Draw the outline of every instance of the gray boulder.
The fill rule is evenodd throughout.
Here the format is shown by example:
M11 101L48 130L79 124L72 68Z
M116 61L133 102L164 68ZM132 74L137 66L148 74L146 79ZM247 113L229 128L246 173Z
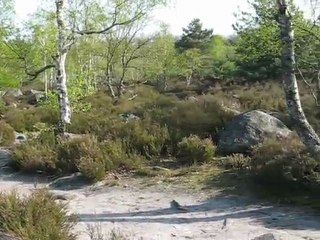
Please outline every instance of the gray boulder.
M260 143L265 139L269 137L276 136L280 138L286 138L291 134L291 130L288 129L287 126L278 119L264 112L258 110L254 110L249 112L243 113L235 117L227 127L220 134L218 145L218 151L223 154L242 153L247 153L251 151L254 146Z
M27 102L32 105L36 105L39 101L44 100L45 100L45 93L41 91L30 89L32 90L27 91L25 94L27 98Z
M140 120L140 118L134 114L132 113L123 113L118 116L122 119L120 120L122 120L126 122L135 121Z
M275 236L273 235L275 234L269 233L265 234L264 234L260 236L256 237L253 239L251 240L276 240Z
M23 95L22 91L19 89L9 89L11 90L7 90L4 94L3 96L6 97L15 97L13 98L19 97Z
M19 143L23 142L27 140L27 136L25 134L21 133L15 132L15 143Z

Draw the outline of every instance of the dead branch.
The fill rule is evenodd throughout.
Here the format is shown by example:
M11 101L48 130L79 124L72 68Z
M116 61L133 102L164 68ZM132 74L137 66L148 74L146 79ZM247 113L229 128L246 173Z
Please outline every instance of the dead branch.
M127 99L130 101L134 100L138 95L136 93L135 95Z
M314 99L317 106L319 106L317 97L311 85L304 77L300 69L300 68L297 67L297 69L304 83L305 83Z

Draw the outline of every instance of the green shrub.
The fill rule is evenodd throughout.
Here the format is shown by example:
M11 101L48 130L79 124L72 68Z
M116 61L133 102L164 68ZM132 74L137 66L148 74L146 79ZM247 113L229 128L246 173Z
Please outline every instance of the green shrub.
M78 169L83 175L85 177L89 180L94 181L98 181L103 180L106 174L105 162L104 161L102 158L93 158L89 156L85 156L80 158L78 164L77 162L77 167Z
M127 153L134 153L141 154L147 157L155 156L159 156L162 152L169 140L169 134L167 128L157 123L147 119L131 122L124 122L118 117L109 117L98 115L91 117L83 115L77 115L81 118L77 120L78 126L72 126L73 131L84 133L89 132L97 136L100 141L108 140L117 141L120 139Z
M14 142L15 138L15 133L13 128L8 124L2 121L0 121L0 146L5 146L10 145Z
M74 138L73 139L63 140L58 146L57 153L58 151L58 166L62 171L67 173L74 172L78 171L81 162L86 161L96 161L97 163L102 162L104 157L98 141L94 136L89 135Z
M10 164L14 169L21 170L25 172L32 173L39 171L45 171L43 172L53 173L57 172L57 154L55 150L52 146L45 144L38 143L30 141L25 143L18 145L14 147L12 156Z
M253 157L252 163L254 167L260 167L267 164L271 160L279 158L287 158L289 159L295 157L301 153L305 148L299 138L296 134L293 134L287 138L283 139L271 138L266 139L263 143L255 147L252 153Z
M16 146L13 150L11 162L11 166L16 169L31 173L39 171L43 171L49 173L72 173L80 171L86 177L90 180L96 181L103 179L107 172L121 168L124 168L128 170L136 168L140 166L144 163L144 158L134 154L127 154L121 141L117 141L109 140L101 143L92 135L79 136L69 139L64 139L57 141L54 136L52 130L41 131L38 136L33 139Z
M183 138L181 142L178 143L178 152L177 156L178 158L180 163L185 164L191 165L193 164L207 162L211 160L215 154L216 146L214 145L213 144L211 139L201 139L197 136L195 135L191 135L191 136Z
M186 100L180 101L173 97L160 96L155 102L150 102L137 111L146 118L158 123L162 126L166 126L168 130L169 134L168 148L172 154L176 154L176 146L182 139L184 137L194 134L203 137L214 136L231 120L233 116L223 110L219 101L213 96L206 95L204 96L197 97L198 101L190 101Z
M227 169L240 169L238 170L248 169L250 168L251 160L251 158L242 154L232 154L232 155L227 157L223 162L224 167Z
M70 149L71 157L75 164L75 166L84 176L90 180L94 181L98 181L103 179L108 171L120 169L131 170L136 168L140 166L144 162L142 158L137 155L133 154L127 154L125 150L121 141L114 141L110 140L99 143L95 137L89 136L89 137L75 141L70 141L68 147L64 146L63 150ZM82 148L79 155L73 153L78 147Z
M2 115L7 111L7 107L5 106L5 102L3 101L1 97L0 98L0 115Z
M128 158L128 156L125 150L121 141L120 140L110 141L112 140L107 140L101 143L101 147L103 154L105 157L105 166L106 170L111 170L116 169L122 165Z
M291 138L279 140L273 139L268 139L263 143L254 149L252 159L252 170L256 177L261 183L275 185L279 186L284 185L290 185L297 189L317 189L317 192L320 188L320 162L315 160L307 155L303 144L299 140L297 136L292 136Z
M153 123L147 120L141 121L116 124L113 130L114 131L112 138L115 139L122 139L124 146L129 153L134 153L141 154L147 157L155 156L159 156L162 152L169 138L168 129L159 125L160 124Z
M33 240L37 239L46 240L74 240L77 238L72 234L72 229L75 224L75 216L69 216L65 207L55 202L49 193L44 190L39 190L34 192L29 197L19 197L15 191L8 194L0 193L0 231L11 234L25 240Z
M34 129L34 125L40 122L45 123L49 124L47 125L52 125L57 124L58 120L58 112L56 109L52 109L49 107L42 106L42 107L33 108L25 109L20 109L12 108L8 111L5 114L5 119L15 130L19 132L28 131L33 131Z

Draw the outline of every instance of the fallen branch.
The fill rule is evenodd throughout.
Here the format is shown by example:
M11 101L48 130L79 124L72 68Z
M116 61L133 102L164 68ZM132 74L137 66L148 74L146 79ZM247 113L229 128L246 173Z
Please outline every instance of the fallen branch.
M135 95L127 99L130 101L134 100L138 95L136 93Z

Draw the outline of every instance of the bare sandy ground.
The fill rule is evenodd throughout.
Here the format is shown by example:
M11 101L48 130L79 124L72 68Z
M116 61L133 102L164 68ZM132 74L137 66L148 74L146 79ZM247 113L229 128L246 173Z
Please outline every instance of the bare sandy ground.
M191 193L181 186L175 186L162 183L147 187L144 179L123 179L121 185L109 187L100 183L93 186L74 187L49 185L49 181L39 182L36 187L51 187L52 192L65 196L69 212L78 214L79 222L75 228L79 240L85 240L90 239L87 233L88 226L100 227L106 234L113 229L118 230L133 240L199 239L230 240L251 240L266 233L272 233L274 238L260 238L267 240L273 239L290 240L320 240L320 215L307 209L268 205L256 202L241 197L217 195L209 198L206 193ZM29 194L35 187L34 178L21 175L4 170L5 161L7 154L0 150L0 191L5 191L16 189L22 194ZM179 211L170 208L170 202L173 198L185 207L186 211Z

